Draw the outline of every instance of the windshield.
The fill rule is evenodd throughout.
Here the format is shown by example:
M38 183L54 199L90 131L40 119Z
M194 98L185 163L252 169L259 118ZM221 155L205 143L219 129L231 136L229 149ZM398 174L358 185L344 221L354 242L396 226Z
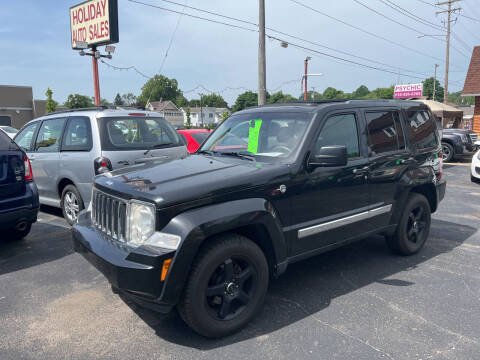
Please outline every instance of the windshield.
M18 130L12 127L8 126L0 126L0 129L4 130L6 132L10 133L14 133L14 134L18 133Z
M111 118L100 118L102 130L102 145L105 150L130 150L149 149L178 146L184 146L177 133L169 122L162 118L131 117Z
M259 112L257 113L252 113L233 115L222 123L201 147L200 151L211 151L215 153L237 153L254 156L258 159L260 157L266 161L282 158L287 158L296 151L306 131L308 125L313 116L311 113L273 113Z

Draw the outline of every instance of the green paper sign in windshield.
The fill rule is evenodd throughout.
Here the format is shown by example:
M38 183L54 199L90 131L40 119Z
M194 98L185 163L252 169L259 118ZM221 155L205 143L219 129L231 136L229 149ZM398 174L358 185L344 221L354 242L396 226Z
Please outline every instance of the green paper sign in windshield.
M250 121L249 134L249 138L247 151L251 153L257 153L258 151L259 135L262 123L262 119L254 119Z

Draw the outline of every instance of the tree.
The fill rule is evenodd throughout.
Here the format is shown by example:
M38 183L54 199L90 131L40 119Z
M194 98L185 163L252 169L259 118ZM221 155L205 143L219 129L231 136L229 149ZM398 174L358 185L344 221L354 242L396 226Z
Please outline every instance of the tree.
M360 85L352 94L352 98L357 99L363 98L367 96L370 92L370 91L367 86L363 85Z
M370 92L365 98L372 99L393 99L394 91L394 86L387 88L378 88Z
M107 99L101 98L100 103L101 106L110 106L112 105Z
M222 116L222 120L221 122L225 121L230 115L231 114L227 111L223 112L221 116Z
M187 129L191 128L191 114L190 107L187 107L186 112L186 127Z
M146 105L146 101L142 100L144 99L137 98L135 103L134 106L138 108L144 109Z
M224 108L228 107L228 103L224 100L222 96L213 93L208 95L203 95L201 98L202 105L205 106L211 107Z
M335 99L344 98L344 92L340 90L338 90L332 87L327 87L323 93L323 98L328 100L329 99Z
M170 79L162 75L157 74L153 78L149 80L143 85L141 94L138 98L146 103L148 101L158 101L161 99L164 101L170 100L175 102L175 101L179 96L183 95L181 91L178 87L178 83L176 79Z
M248 107L256 106L258 103L258 94L250 91L248 91L243 93L238 96L234 105L232 109L234 112L242 110Z
M276 103L281 103L297 101L298 100L291 95L289 94L283 94L282 90L277 92L272 94L269 98L267 102L267 103L271 104Z
M435 78L431 77L423 81L423 95L428 97L428 99L433 99L433 89L434 79ZM436 80L435 85L435 100L438 101L443 101L444 95L444 88L443 88L438 80Z
M65 101L64 105L68 108L72 109L77 108L83 108L90 107L94 106L91 98L87 96L78 94L71 94L67 96L67 101Z
M122 97L119 93L117 93L114 99L114 103L113 104L117 106L121 106L125 104Z
M462 105L466 106L475 104L475 97L471 96L462 96L462 91L457 91L459 92L449 93L447 97L447 101L453 103L457 105ZM444 97L440 98L443 99L443 98Z
M175 100L174 102L177 107L179 108L187 106L189 102L188 99L185 98L185 95L184 97L183 94L179 96Z
M126 93L128 94L123 94L122 97L123 105L128 106L134 106L136 102L137 98L133 93Z
M188 104L191 107L200 107L201 103L199 99L193 99L189 101Z
M53 92L49 87L46 92L47 99L46 102L46 113L54 112L55 111L58 104L57 102L53 100L52 95L53 97Z

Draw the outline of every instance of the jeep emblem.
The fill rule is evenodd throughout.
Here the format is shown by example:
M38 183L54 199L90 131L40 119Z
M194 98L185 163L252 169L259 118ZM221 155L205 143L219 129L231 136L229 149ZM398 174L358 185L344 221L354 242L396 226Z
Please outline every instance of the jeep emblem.
M284 194L285 193L287 189L286 185L282 184L283 185L280 185L279 189L280 193Z

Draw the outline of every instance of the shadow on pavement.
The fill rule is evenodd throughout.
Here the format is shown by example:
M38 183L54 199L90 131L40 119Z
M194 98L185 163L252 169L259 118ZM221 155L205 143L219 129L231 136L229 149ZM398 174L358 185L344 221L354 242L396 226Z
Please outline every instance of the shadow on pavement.
M38 222L32 225L32 229L28 236L21 240L14 241L7 239L0 240L0 275L24 269L61 258L73 252L71 243L70 228L60 226L45 222Z
M475 228L450 222L433 219L430 237L426 245L419 254L408 257L395 256L390 253L382 236L376 236L289 266L288 271L278 279L271 281L264 308L259 316L240 332L222 339L206 339L195 333L184 323L174 310L165 316L140 307L128 300L124 300L156 333L160 337L167 341L184 346L205 350L221 347L273 332L323 310L328 307L333 300L350 292L376 282L389 286L410 286L414 283L397 279L386 279L397 273L414 269L420 264L441 254L451 252L477 231Z

